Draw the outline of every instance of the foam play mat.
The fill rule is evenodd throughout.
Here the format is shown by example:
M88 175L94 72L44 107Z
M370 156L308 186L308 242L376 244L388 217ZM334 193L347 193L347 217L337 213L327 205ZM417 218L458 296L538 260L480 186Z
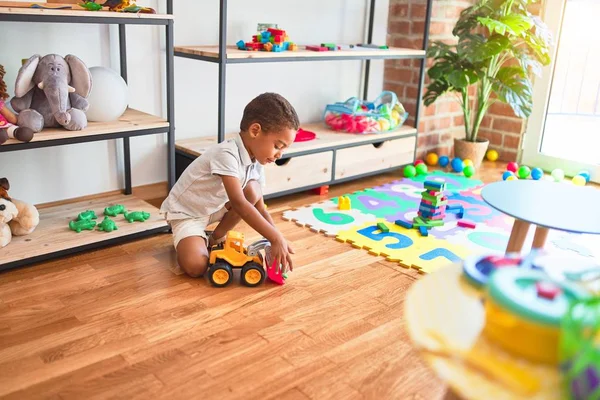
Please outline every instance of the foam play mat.
M428 174L396 181L345 195L350 201L350 210L338 209L338 197L284 212L283 218L318 233L366 250L371 254L381 256L404 267L417 269L424 273L432 272L440 267L472 255L482 253L493 253L504 254L514 219L488 206L480 195L484 182L448 172L436 171ZM395 223L399 220L411 221L418 216L425 181L445 181L445 195L448 207L462 207L462 218L455 214L447 213L443 219L445 224L428 229L428 236L422 236L418 230L406 228ZM545 248L554 252L575 254L600 260L600 238L589 235L570 234L551 230ZM531 229L523 251L531 248L534 230ZM471 222L475 227L464 227L460 220Z

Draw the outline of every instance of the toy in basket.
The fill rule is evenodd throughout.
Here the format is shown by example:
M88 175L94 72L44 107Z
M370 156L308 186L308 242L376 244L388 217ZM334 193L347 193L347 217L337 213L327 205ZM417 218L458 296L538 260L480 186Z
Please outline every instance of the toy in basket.
M361 134L367 134L391 131L402 125L406 121L408 114L400 102L399 102L395 93L388 91L383 91L374 101L370 102L366 101L362 101L355 97L349 99L342 103L340 102L327 105L324 114L324 119L327 126L336 131Z

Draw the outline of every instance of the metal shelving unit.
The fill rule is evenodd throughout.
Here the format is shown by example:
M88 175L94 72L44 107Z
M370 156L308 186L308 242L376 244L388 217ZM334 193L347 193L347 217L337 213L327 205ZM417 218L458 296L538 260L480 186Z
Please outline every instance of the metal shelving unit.
M422 92L425 70L425 53L428 43L432 4L433 0L427 0L427 9L423 37L422 49L417 50L413 49L391 48L387 50L366 49L341 50L333 52L315 52L303 50L277 53L240 51L234 46L227 46L227 0L220 0L219 31L219 44L212 46L175 46L175 56L218 64L218 133L215 139L208 139L210 143L222 142L226 138L225 127L225 105L226 79L227 65L232 64L315 61L327 61L360 60L365 62L364 75L364 85L362 97L366 98L368 91L370 68L370 61L376 59L420 59L420 69L418 87L418 93ZM176 142L177 176L199 155L198 149L207 146L207 138L199 138L195 141L188 139ZM362 141L357 142L349 135L347 141L328 147L305 151L307 154L325 151L333 151L333 162L330 181L317 183L275 193L264 197L273 197L342 181L335 178L335 163L337 151L341 149L364 144ZM367 43L372 43L376 0L369 0L369 11ZM414 129L408 136L415 136L413 154L413 160L416 153L416 136L419 123L420 101L417 101ZM358 178L395 169L401 166L392 167L354 176ZM408 132L404 129L399 129L397 135L385 136L389 139L394 139L406 137ZM373 137L369 140L376 145L380 139L375 135L367 135ZM284 157L291 157L290 153L286 153Z
M35 135L31 142L27 143L10 140L0 147L0 153L115 139L123 139L124 186L123 195L100 196L92 200L66 204L40 209L40 224L32 234L22 237L14 237L9 245L0 249L0 270L19 267L101 247L115 244L169 230L167 224L159 215L155 207L132 195L131 161L130 157L131 149L129 137L167 133L168 149L168 187L172 187L175 182L174 86L173 1L167 0L167 14L131 14L102 11L60 10L0 7L0 22L113 24L119 26L120 73L127 83L126 25L157 25L165 27L166 50L166 87L167 119L129 108L118 121L103 123L90 123L83 131L69 131L62 129L46 129ZM72 232L67 223L83 210L94 209L100 217L105 206L122 202L129 210L148 211L152 217L146 222L128 223L123 220L117 220L119 230L109 233L94 231Z

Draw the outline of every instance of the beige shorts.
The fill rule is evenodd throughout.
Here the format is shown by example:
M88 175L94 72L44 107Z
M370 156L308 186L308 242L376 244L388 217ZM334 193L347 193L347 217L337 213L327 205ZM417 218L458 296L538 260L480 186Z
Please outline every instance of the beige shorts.
M227 210L224 206L222 209L209 216L203 217L174 220L170 221L170 224L172 231L175 249L180 241L185 238L194 236L198 236L208 240L206 232L206 228L210 225L221 220L227 211Z

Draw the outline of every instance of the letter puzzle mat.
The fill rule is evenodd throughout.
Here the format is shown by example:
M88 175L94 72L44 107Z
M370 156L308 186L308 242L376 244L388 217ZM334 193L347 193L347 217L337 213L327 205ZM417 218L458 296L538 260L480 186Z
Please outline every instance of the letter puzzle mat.
M347 194L351 202L351 210L339 210L335 198L284 212L283 219L294 222L313 231L366 250L371 254L381 256L406 268L414 268L424 273L429 273L444 265L464 258L472 254L487 253L503 254L509 239L513 219L489 207L480 196L483 185L481 181L442 171L435 171L426 175L398 180L387 184ZM407 229L395 224L395 220L413 221L419 207L424 180L443 179L446 183L446 193L449 205L461 205L464 209L464 219L475 222L476 228L464 228L457 225L458 218L453 214L447 213L444 226L431 228L427 237L422 237L416 229ZM590 250L589 243L567 234L551 231L546 247L551 250L570 251L586 257L600 256ZM524 249L530 248L534 230L532 228ZM383 232L376 227L379 222L388 226L389 232Z

